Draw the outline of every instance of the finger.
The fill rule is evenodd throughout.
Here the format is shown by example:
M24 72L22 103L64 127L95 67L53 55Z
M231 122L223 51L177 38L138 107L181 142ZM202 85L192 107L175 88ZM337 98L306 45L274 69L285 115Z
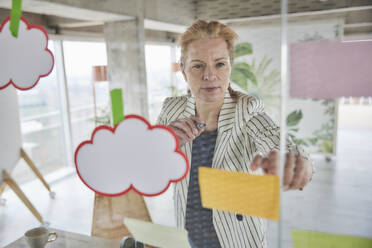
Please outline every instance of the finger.
M312 175L312 169L313 171L310 161L301 157L300 160L303 160L304 172L304 178L300 185L300 190L302 190L309 182Z
M201 123L205 124L205 120L204 122L200 117L193 116L190 116L190 119L193 120L194 123L198 131L198 135L200 135L200 133L202 133L205 129L205 127L201 129L198 129L196 125L199 123Z
M251 167L250 165L251 170L255 171L256 170L259 168L260 168L260 164L262 163L263 158L264 157L260 155L256 155L253 159L252 163L251 161Z
M279 173L279 152L278 152L274 150L269 152L267 159L268 159L266 166L266 170L267 174L278 175Z
M296 165L294 171L294 175L292 181L289 186L289 189L300 189L302 181L306 178L305 173L305 168L303 163L303 159L299 156L298 156L296 161Z
M292 180L294 175L294 171L296 160L295 155L291 153L287 153L286 156L286 161L284 171L283 179L284 185L284 189L285 191L289 189L289 184L290 184Z
M185 124L186 122L189 127L190 127L192 131L194 136L197 136L199 132L195 123L194 120L190 119L192 118L189 118L185 119Z
M307 185L308 181L308 179L307 178L303 178L302 182L300 183L299 188L300 190L304 190L302 189Z
M187 133L190 138L193 139L195 138L195 134L194 134L192 126L190 126L189 122L188 124L188 119L186 118L187 119L182 119L180 120L184 128L183 130Z
M190 138L186 135L186 133L179 129L175 127L176 128L172 128L172 129L176 135L179 140L180 144L180 146L181 146L186 143L189 142Z
M191 119L198 123L205 123L201 118L193 115L189 117Z
M263 170L265 174L269 174L269 168L270 162L269 158L265 157L264 157L261 162L260 166Z
M187 124L182 120L178 120L176 121L171 123L171 127L172 126L176 127L186 133L187 136L192 139L194 138L194 135L191 128L190 128L188 124Z

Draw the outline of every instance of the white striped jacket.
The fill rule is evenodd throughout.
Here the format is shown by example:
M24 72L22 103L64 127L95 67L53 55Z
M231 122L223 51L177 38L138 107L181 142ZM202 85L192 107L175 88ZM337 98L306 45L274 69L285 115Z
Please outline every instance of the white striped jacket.
M237 99L231 98L228 91L226 91L224 102L219 114L218 125L218 131L213 159L212 168L222 169L232 171L240 171L248 173L253 173L250 169L250 164L254 156L259 152L266 154L273 149L279 149L280 139L280 129L264 111L263 103L256 98L239 92ZM242 248L246 247L259 248L267 247L266 236L266 220L257 217L245 216L238 218L236 214L224 211L213 209L213 223L219 240L222 247L227 248ZM163 125L168 125L173 121L195 115L195 101L194 96L166 97L157 122ZM177 226L181 228L185 228L185 218L189 176L188 174L186 179L180 182L175 184L174 200ZM192 146L192 142L184 144L181 148L191 163ZM287 147L287 151L302 155L303 151L298 149L296 145L289 141Z

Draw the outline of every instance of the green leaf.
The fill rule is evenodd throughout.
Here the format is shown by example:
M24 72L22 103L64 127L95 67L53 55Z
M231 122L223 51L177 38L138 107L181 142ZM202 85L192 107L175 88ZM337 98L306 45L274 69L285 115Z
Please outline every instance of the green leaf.
M244 62L238 62L233 65L232 71L237 70L235 71L239 71L248 79L256 86L258 86L258 84L257 79L255 75L252 71L252 67L248 64Z
M271 63L272 62L272 58L268 59L267 56L264 56L264 57L261 61L257 69L257 75L263 75L263 74Z
M241 88L245 90L248 90L248 84L247 79L244 74L240 71L235 69L232 69L231 76L231 81L236 84Z
M292 112L288 115L287 120L287 126L292 127L290 126L295 126L299 123L302 118L303 117L302 112L301 110L297 110L296 112L296 110Z
M236 69L250 71L252 71L252 67L248 64L244 62L236 62L238 63L234 63L233 68Z
M293 141L296 145L301 146L301 145L308 146L309 146L305 140L301 139L294 138Z
M236 45L234 51L234 58L246 55L252 54L253 52L252 44L247 42L243 43L241 43Z
M289 129L289 131L298 132L299 130L299 128L293 128Z
M322 143L322 151L325 153L333 153L333 145L331 141L326 141L325 139Z
M288 135L292 140L296 138L295 137L293 134L289 133L288 134Z
M318 141L319 140L315 137L316 138L308 138L308 141L313 145L315 145Z

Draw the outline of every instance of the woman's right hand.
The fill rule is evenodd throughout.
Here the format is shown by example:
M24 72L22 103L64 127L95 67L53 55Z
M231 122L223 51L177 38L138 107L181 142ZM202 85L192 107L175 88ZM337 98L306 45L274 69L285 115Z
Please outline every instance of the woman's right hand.
M197 126L195 125L198 123L204 123L199 117L193 116L189 116L191 117L180 119L179 119L170 123L169 126L174 132L178 138L179 140L180 146L183 146L184 144L192 141L202 133L205 129L205 128L198 130Z

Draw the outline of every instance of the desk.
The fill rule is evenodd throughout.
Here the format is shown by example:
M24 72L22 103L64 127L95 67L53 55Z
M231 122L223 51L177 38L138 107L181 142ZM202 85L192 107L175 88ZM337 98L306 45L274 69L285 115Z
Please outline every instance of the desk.
M45 248L120 248L120 240L111 240L94 237L75 233L68 232L57 229L50 228L49 231L52 232L56 232L58 236L56 240L46 245ZM21 237L4 248L29 248L29 247L24 236Z

